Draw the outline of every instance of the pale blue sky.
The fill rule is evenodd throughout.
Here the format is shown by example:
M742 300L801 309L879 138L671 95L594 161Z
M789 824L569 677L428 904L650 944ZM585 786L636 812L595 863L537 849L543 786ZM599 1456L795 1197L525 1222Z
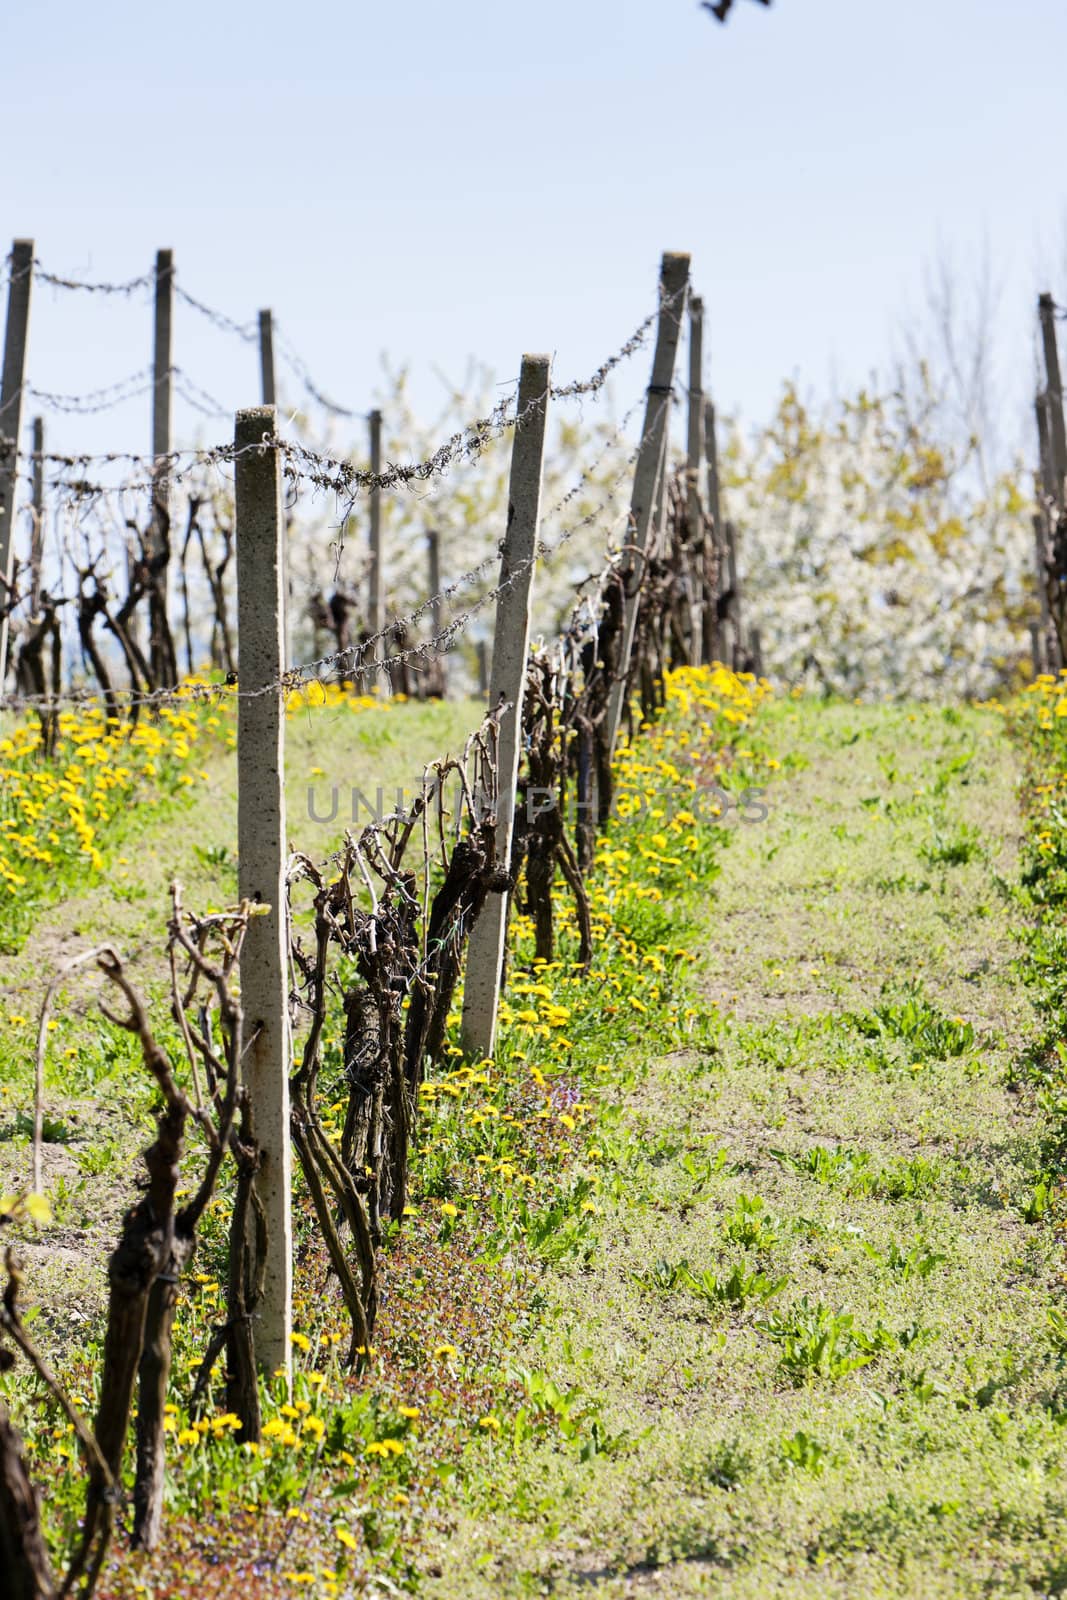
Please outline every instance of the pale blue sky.
M788 374L819 391L885 364L894 328L920 296L923 266L944 244L965 271L987 237L1000 281L1010 369L1004 373L1005 406L1017 421L1032 373L1029 321L1035 291L1048 285L1066 301L1064 234L1066 6L1056 0L777 0L770 11L741 0L725 29L687 0L416 0L348 4L185 0L175 7L45 0L12 8L4 21L6 152L0 221L4 236L34 235L41 260L57 273L124 278L150 267L156 246L173 246L184 286L241 319L268 303L326 391L356 408L370 403L381 351L413 364L420 392L434 396L433 365L458 374L473 353L510 378L524 349L553 349L561 379L585 374L650 310L661 249L689 249L708 310L709 374L721 408L764 416ZM101 387L148 362L152 329L145 297L113 304L36 291L29 376L38 387L66 392ZM256 356L180 311L174 359L230 407L258 401ZM147 397L101 419L56 418L50 438L74 449L148 445ZM197 419L179 403L178 426L187 438ZM223 422L201 425L211 438L227 433Z

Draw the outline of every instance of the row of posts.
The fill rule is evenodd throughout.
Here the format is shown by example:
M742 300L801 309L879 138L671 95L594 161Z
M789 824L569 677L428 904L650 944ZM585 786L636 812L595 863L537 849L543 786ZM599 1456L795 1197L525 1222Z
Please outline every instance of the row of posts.
M5 599L11 592L15 557L13 530L17 488L18 443L21 438L29 326L34 270L34 240L17 238L12 245L2 376L0 383L0 581ZM173 250L158 250L154 269L154 298L151 439L153 462L153 516L148 555L157 552L163 518L169 508L169 465L173 445L172 418L174 379L173 354L173 327L175 271ZM36 614L41 582L42 555L44 431L43 418L33 419L33 529L30 561L31 583L31 614ZM263 404L274 405L276 393L272 311L266 308L258 313L258 331ZM157 681L164 681L163 632L156 617L150 620L149 650ZM0 621L0 693L5 682L9 647L9 619L6 605Z
M746 649L742 636L734 525L721 520L714 406L703 394L703 305L695 297L690 304L688 447L689 507L695 536L700 513L699 476L702 456L706 459L708 505L720 563L727 570L725 616L717 619L705 574L703 594L696 599L704 636L694 643L694 661L721 656L736 666L749 665L760 671L758 634L751 632ZM27 346L34 263L34 240L15 240L12 249L0 405L0 575L5 596L10 593L14 566L14 514L17 492L17 442L21 436ZM153 508L148 554L157 554L170 500L169 468L173 443L173 333L175 286L174 252L163 248L155 259L151 434L153 462ZM33 419L33 474L30 567L30 615L37 615L43 559L44 421L39 417ZM366 611L369 635L379 641L384 625L381 491L375 487L369 498L369 567ZM257 313L262 404L276 404L273 313L269 308ZM439 534L433 529L427 535L434 638L443 628ZM662 452L646 468L662 488L667 427L667 409L650 405L657 396L655 372L645 424L650 418ZM155 683L168 681L164 655L165 619L157 615L149 621L149 650ZM379 475L382 463L382 413L374 409L368 417L370 470ZM5 683L9 644L9 620L6 606L0 619L0 688ZM477 641L479 694L489 693L488 647L484 640ZM635 527L641 541L641 517L651 514L648 483L641 483ZM287 595L286 660L292 666L291 594ZM155 594L153 604L166 606L166 579ZM674 352L658 351L661 367L670 355L673 368ZM375 644L375 661L384 652Z
M292 1320L292 1228L288 1080L292 1055L287 1000L285 725L283 696L261 691L279 682L287 666L287 587L281 451L262 440L276 438L272 317L266 310L259 317L263 406L237 413L235 478L239 664L238 739L238 849L240 898L272 908L249 923L241 961L241 984L248 1039L247 1074L264 1161L258 1183L268 1226L269 1253L257 1346L266 1370L289 1369ZM502 555L491 667L483 644L479 654L481 686L498 721L498 860L510 860L531 607L539 532L550 385L550 357L528 354L522 363ZM702 392L702 306L691 304L687 505L702 548L705 536L699 482L703 454L716 554L728 570L726 618L716 615L717 584L708 561L693 616L693 660L710 659L730 628L734 657L741 650L736 537L720 520L714 409ZM661 307L631 497L628 541L638 571L652 538L657 504L664 493L671 400L689 282L689 256L669 253L663 257L660 279ZM494 893L474 926L467 955L461 1034L464 1050L477 1058L491 1055L494 1045L506 924L506 897ZM171 251L160 251L156 263L152 438L155 504L167 507L171 437L174 264ZM33 241L15 241L0 401L0 436L16 442L20 435L33 257ZM381 493L375 486L370 495L368 630L377 639L383 632ZM623 615L619 679L613 687L608 710L609 741L614 746L624 714L626 670L637 628L640 586L630 586ZM17 453L12 441L0 463L0 571L10 586ZM436 535L429 536L429 563L435 637L441 631L440 550ZM382 417L376 410L370 416L371 472L381 472ZM7 612L0 644L0 684L6 663ZM43 430L35 426L35 461L43 464ZM42 501L35 488L38 529Z
M11 273L0 385L0 577L4 596L10 595L14 569L14 510L18 488L18 443L21 439L32 288L34 284L34 239L17 237L11 248ZM152 516L149 533L149 558L159 553L164 522L170 517L170 465L173 446L174 356L174 250L160 250L155 254L154 321L152 328ZM45 425L42 418L34 418L32 511L34 515L30 564L30 614L37 614L43 559L43 465L45 461ZM368 619L371 635L380 634L382 621L381 492L373 490L370 507L370 581L368 585ZM263 406L275 406L274 311L264 308L258 316L259 376ZM149 621L149 656L155 683L166 683L165 628L160 610L165 603L166 581L154 593ZM381 472L382 411L370 411L371 472ZM0 623L0 695L6 679L11 622L5 605ZM436 533L430 533L430 570L440 572ZM286 663L291 665L290 626L286 621ZM440 582L429 593L440 593Z
M270 1242L257 1344L266 1370L289 1366L292 1274L288 1075L292 1055L288 1029L285 901L284 712L278 695L256 692L278 681L284 666L284 526L281 505L281 459L277 446L249 447L275 432L272 408L240 411L236 423L237 473L238 626L240 647L239 772L239 886L241 898L271 905L271 913L250 923L241 963L242 996L249 1038L248 1080L265 1160L260 1187ZM496 858L507 862L511 855L532 599L537 557L551 373L548 355L526 355L522 361L508 495L508 516L503 538L488 699L498 725ZM689 256L667 253L661 265L661 308L630 505L629 543L637 571L648 547L664 470L674 372L689 282ZM473 1059L493 1055L507 921L506 895L491 894L469 937L460 1035L463 1048ZM701 307L693 305L689 417L690 509L705 533L698 484L702 445L706 453L709 506L717 528L720 495L713 414L701 383ZM609 741L614 748L624 712L626 670L636 631L639 597L636 584L625 600L619 675L609 701ZM709 580L694 626L699 649L709 654L714 641L715 585ZM726 554L737 617L736 541L725 539ZM380 594L380 546L372 543L372 593ZM372 632L381 629L380 609L371 609ZM372 501L372 540L380 528L379 515ZM439 594L439 571L432 571L431 591Z

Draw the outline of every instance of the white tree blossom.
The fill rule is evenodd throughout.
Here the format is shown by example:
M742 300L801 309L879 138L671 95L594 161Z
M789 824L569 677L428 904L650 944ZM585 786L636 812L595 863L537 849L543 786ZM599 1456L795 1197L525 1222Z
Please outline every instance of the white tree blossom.
M1037 614L1032 505L1021 491L1018 472L1000 475L985 496L969 471L966 451L954 451L925 435L900 398L862 394L817 418L811 417L792 387L787 387L775 421L747 441L735 430L724 453L725 508L739 529L739 559L746 620L760 628L766 672L787 682L814 681L852 697L987 697L1014 680L1030 653L1028 621Z

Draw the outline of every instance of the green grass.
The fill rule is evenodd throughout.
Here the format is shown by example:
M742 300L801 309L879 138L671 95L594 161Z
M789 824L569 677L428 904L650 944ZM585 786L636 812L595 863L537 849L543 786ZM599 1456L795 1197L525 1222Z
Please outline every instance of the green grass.
M498 1447L518 1448L545 1436L582 1466L621 1454L633 1441L604 1418L601 1399L583 1383L560 1385L554 1371L518 1360L518 1346L541 1317L541 1275L590 1263L598 1250L602 1194L616 1186L623 1145L604 1120L600 1152L588 1146L585 1123L606 1082L650 1054L650 1041L686 1038L677 1000L687 952L660 942L672 929L668 911L639 898L661 869L650 861L631 891L615 869L615 917L597 906L603 926L593 973L576 971L573 916L561 905L562 960L547 970L533 963L531 930L516 919L511 985L513 1017L503 1023L496 1064L446 1074L427 1085L411 1189L415 1215L390 1240L373 1376L346 1375L337 1364L344 1322L301 1186L297 1183L298 1368L292 1408L276 1388L266 1398L269 1448L254 1457L241 1451L218 1413L197 1422L186 1409L191 1377L219 1311L225 1249L226 1192L206 1215L194 1273L184 1286L175 1335L174 1432L166 1547L153 1563L131 1565L120 1543L102 1590L103 1600L126 1599L136 1579L175 1597L227 1593L254 1568L256 1595L284 1595L307 1580L324 1597L352 1584L417 1586L420 1555L453 1512L457 1491L480 1485ZM41 1303L34 1330L90 1412L98 1364L103 1264L149 1123L150 1101L128 1037L68 994L56 1010L65 1020L53 1038L49 1091L70 1109L69 1145L63 1165L45 1161L54 1223L22 1240L33 1297ZM69 1537L81 1503L81 1482L61 1420L21 1370L0 1382L26 1432L44 1480L52 1538ZM16 1120L32 1076L17 1024L10 1024L7 1088L13 1111L12 1186L25 1176L26 1149ZM154 991L157 1027L166 1044L172 1031L151 947L136 969ZM224 872L230 858L206 831L202 799L196 819L201 866ZM414 717L407 738L376 732L376 749L393 747L398 777L406 779ZM326 1042L325 1079L339 1087L338 1014ZM615 836L634 845L655 834L660 822L643 818ZM552 1026L532 1026L522 1018L529 1012L552 1015ZM698 1186L715 1165L688 1168ZM102 896L91 904L103 919L109 910Z
M1014 894L1017 754L988 712L784 703L761 722L762 737L784 761L765 825L738 834L723 856L715 898L676 901L705 957L690 1049L635 1068L600 1115L610 1129L617 1177L589 1262L562 1264L544 1278L545 1314L524 1358L598 1397L606 1426L630 1442L582 1470L541 1443L499 1452L428 1590L439 1598L524 1595L925 1596L1026 1595L1067 1592L1067 1377L1046 1112L1018 1080L1038 1025L1016 958L1024 914Z
M522 990L542 982L571 1015L552 1038L508 1023L493 1071L442 1079L428 1096L413 1191L418 1214L390 1250L380 1369L372 1383L347 1384L316 1351L337 1329L336 1306L306 1235L300 1398L316 1403L309 1374L317 1360L334 1393L321 1478L313 1485L284 1458L253 1473L223 1437L178 1476L164 1593L214 1595L271 1528L267 1508L309 1493L312 1525L295 1524L285 1561L257 1580L256 1594L333 1593L323 1579L297 1587L284 1570L313 1572L337 1518L361 1545L341 1574L356 1594L372 1572L435 1600L520 1596L943 1597L1067 1593L1067 1324L1058 1233L1067 1131L1067 938L1040 908L1059 904L1056 874L1015 855L1018 755L991 712L786 702L745 732L732 787L769 751L781 762L764 823L703 834L696 883L640 854L657 821L616 825L609 843L631 850L632 883L669 897L630 898L616 920L634 943L602 945L593 975L534 971L521 945L511 980ZM83 1213L99 1260L98 1196L141 1133L147 1105L122 1038L81 1019L77 1059L62 1067L65 1033L55 1037L51 1110L67 1141L49 1148L68 1221L32 1248L34 1292L45 1279L45 1331L72 1340L61 1250L70 1250L72 1279L92 1254L74 1237ZM201 889L225 880L232 843L223 805L192 828ZM210 1320L222 1239L209 1228L200 1260L207 1280L183 1309L182 1356L191 1355ZM411 743L380 721L359 751L378 773L403 775ZM12 1111L24 1108L30 1065L18 1030L0 1040ZM198 1519L218 1503L237 1542L206 1543ZM0 1162L25 1156L15 1121ZM247 1499L261 1508L245 1532L235 1509ZM326 738L305 759L329 772ZM139 866L155 894L158 867L147 853ZM369 1437L384 1443L368 1469L361 1454ZM701 955L695 973L675 953L686 946ZM86 1102L107 1104L106 1131Z
M72 872L52 885L51 902L38 907L34 925L16 951L0 955L4 1002L0 1007L0 1191L16 1190L28 1181L37 1014L46 980L71 955L108 940L132 957L131 972L165 1018L167 1010L166 935L170 882L180 877L186 904L202 910L236 901L237 819L236 758L219 740L210 752L196 751L209 777L187 795L118 813L99 838L107 866L102 873ZM50 1188L61 1184L66 1247L84 1261L92 1289L89 1309L98 1309L103 1286L102 1268L128 1195L115 1176L128 1171L150 1127L152 1096L130 1036L107 1023L95 1008L99 981L85 968L57 996L47 1056L45 1174ZM357 715L346 708L315 708L287 721L286 789L289 839L319 859L335 848L352 817L351 793L411 787L424 762L458 749L481 716L481 704L471 701L403 705ZM334 782L340 791L336 821L317 825L308 818L307 788L315 786L323 803ZM47 1313L61 1320L68 1315L62 1302ZM50 1125L64 1136L48 1138Z

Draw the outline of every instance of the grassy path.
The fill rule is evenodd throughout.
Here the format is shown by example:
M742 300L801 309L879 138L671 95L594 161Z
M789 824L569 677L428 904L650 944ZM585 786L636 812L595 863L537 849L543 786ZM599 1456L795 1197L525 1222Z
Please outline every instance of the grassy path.
M1045 1130L1040 1112L1013 1076L1034 1030L1013 932L1018 757L989 713L785 703L768 714L768 733L783 764L763 822L740 827L704 906L694 1050L640 1068L594 1134L619 1174L590 1267L546 1273L542 1327L521 1359L601 1409L604 1449L588 1462L559 1447L523 1444L471 1497L428 1589L436 1597L524 1596L1026 1596L1067 1593L1065 1329L1054 1321L1063 1262L1034 1190Z
M175 874L183 881L186 904L200 910L207 902L233 902L237 885L237 755L220 744L198 748L195 765L203 769L192 799L135 804L105 835L107 869L42 910L26 943L13 954L0 954L0 983L10 1010L35 1009L50 972L72 954L105 940L116 941L133 960L141 956L161 973L165 923L169 912L169 885ZM345 827L353 825L352 791L362 795L356 826L364 824L380 786L387 810L398 785L412 788L425 762L459 751L482 713L480 702L463 700L392 705L386 711L353 712L344 705L294 713L287 722L286 798L288 833L293 846L319 856L336 847ZM337 786L337 817L329 820Z
M24 945L0 958L0 1192L15 1191L28 1182L37 1016L46 986L63 962L108 940L127 956L131 976L165 1015L167 1004L166 930L170 883L176 875L183 884L185 905L198 910L235 903L237 895L237 757L220 745L196 753L204 775L190 800L136 805L103 840L108 868L42 909ZM104 1267L128 1193L115 1177L133 1164L151 1125L152 1089L126 1049L116 1054L113 1034L97 1024L100 981L91 968L81 968L63 988L52 1011L58 1027L50 1042L46 1086L45 1182L58 1226L23 1247L51 1333L71 1315L79 1327L101 1308L106 1281ZM380 785L387 810L398 785L412 789L424 763L460 749L481 716L480 703L465 701L390 706L387 712L325 707L292 716L287 725L287 817L290 842L321 860L353 822L352 791L364 795L356 825L363 826ZM331 818L333 786L338 790L337 815Z

